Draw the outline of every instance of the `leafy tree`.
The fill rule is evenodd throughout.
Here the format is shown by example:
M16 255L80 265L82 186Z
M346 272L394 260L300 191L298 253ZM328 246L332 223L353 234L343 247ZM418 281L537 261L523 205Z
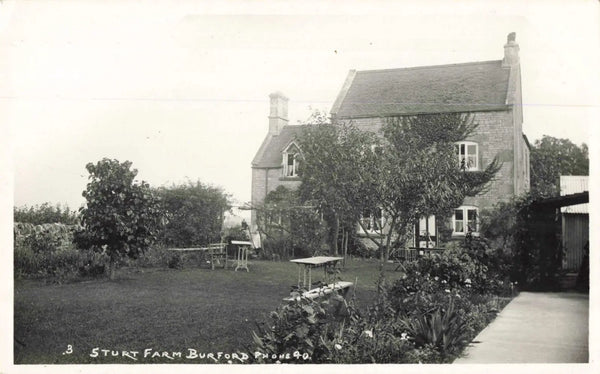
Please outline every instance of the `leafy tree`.
M86 199L86 206L81 208L80 212L83 228L75 237L76 242L80 248L90 248L98 252L107 253L110 262L109 275L113 280L117 262L124 257L136 258L148 248L157 238L164 217L161 210L160 202L146 182L138 182L134 180L137 173L136 169L130 170L132 163L128 161L122 162L105 158L95 164L87 163L86 168L90 174L88 183L83 195Z
M380 166L374 174L375 202L384 209L390 220L385 249L385 259L388 258L393 235L397 236L395 242L401 243L414 224L420 217L433 215L443 218L449 217L453 208L461 205L466 196L474 196L485 191L487 186L501 166L496 157L483 171L467 171L466 164L458 162L455 143L466 140L478 127L473 116L459 113L445 113L391 118L386 120L382 128L384 140L380 158Z
M78 218L77 211L70 210L68 206L62 206L58 204L54 206L49 203L42 203L44 204L27 207L28 206L14 207L14 222L29 223L35 225L39 225L47 223L61 223L70 225L78 223Z
M372 149L379 141L375 134L361 131L351 124L342 123L334 125L325 122L321 117L319 122L307 127L299 139L299 146L302 151L303 166L300 172L302 183L299 189L301 201L313 203L323 215L330 228L330 254L338 254L338 236L340 228L355 229L356 223L365 209L373 205L369 191L371 187L369 183L374 179L369 177L375 167L376 159Z
M378 236L367 235L382 251L382 259L388 259L391 246L396 243L403 243L414 223L419 217L433 215L448 217L453 208L461 205L465 197L482 193L500 167L497 157L482 171L467 171L466 166L459 163L456 156L455 143L466 139L477 127L472 116L461 114L435 114L390 118L386 120L379 134L360 131L351 124L340 123L333 125L322 124L308 129L299 143L304 156L303 164L301 193L304 198L312 198L334 217L333 231L337 230L339 219L362 223L358 219L363 211L384 210L385 228Z
M560 189L559 181L561 175L589 175L589 167L588 146L584 143L579 147L567 139L559 139L545 135L542 139L535 142L530 154L531 168L531 189L533 194L537 196L547 197L559 195Z
M276 243L285 248L279 248L285 257L298 255L311 256L320 250L324 235L323 224L319 214L312 206L303 205L299 198L297 191L288 189L282 185L267 194L264 202L260 206L254 207L257 212L257 223L258 229L265 241L265 247L270 243Z
M201 245L214 241L219 240L225 212L231 208L230 196L225 193L221 188L207 185L199 181L159 188L157 192L161 199L163 209L168 217L168 221L161 235L161 240L168 245L178 246Z

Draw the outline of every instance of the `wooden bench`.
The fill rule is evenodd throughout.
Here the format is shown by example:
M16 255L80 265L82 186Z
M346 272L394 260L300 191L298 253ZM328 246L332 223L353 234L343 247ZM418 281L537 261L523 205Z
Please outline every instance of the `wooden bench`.
M223 259L225 269L227 265L226 243L213 243L203 247L177 248L169 248L168 250L182 253L197 252L203 252L205 257L210 264L213 271L215 267L215 262L220 263Z
M223 267L227 269L227 260L226 243L213 243L202 248L206 250L207 256L211 265L211 269L214 270L215 268L215 262L220 264L223 260Z
M300 296L291 296L283 299L286 301L290 301L299 300L302 298L314 299L328 295L335 291L339 291L345 296L350 288L353 284L352 282L338 281L339 282L332 283L322 287L315 288L305 292Z

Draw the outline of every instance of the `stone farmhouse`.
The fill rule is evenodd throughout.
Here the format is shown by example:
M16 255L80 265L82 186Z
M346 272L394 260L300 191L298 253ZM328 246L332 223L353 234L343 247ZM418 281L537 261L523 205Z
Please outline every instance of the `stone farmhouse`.
M435 217L423 217L415 226L415 237L413 245L419 247L435 247L438 243L438 230L442 227L451 230L452 237L463 237L469 231L477 233L479 211L492 207L496 203L528 191L530 175L529 160L530 145L522 131L523 121L519 48L514 33L510 33L504 46L504 56L501 60L381 70L350 71L331 110L332 123L351 121L361 130L378 131L387 117L395 117L437 113L470 113L479 125L475 133L466 141L457 144L457 163L466 162L469 170L483 170L497 155L502 163L502 167L486 192L473 197L467 197L462 206L456 207L452 216L452 222L436 222ZM292 126L288 124L287 107L288 100L282 93L277 92L270 95L269 131L252 162L252 205L259 204L269 192L281 185L294 189L301 183L297 173L301 161L295 139L305 126ZM362 223L373 234L382 229L383 221L380 212L365 212ZM255 231L256 216L252 214L252 227Z

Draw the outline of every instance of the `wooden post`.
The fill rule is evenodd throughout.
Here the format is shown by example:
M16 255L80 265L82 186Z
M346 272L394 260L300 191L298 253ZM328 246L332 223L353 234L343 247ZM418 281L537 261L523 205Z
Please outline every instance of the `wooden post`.
M343 266L345 269L346 263L347 250L348 242L349 232L344 230L343 241Z

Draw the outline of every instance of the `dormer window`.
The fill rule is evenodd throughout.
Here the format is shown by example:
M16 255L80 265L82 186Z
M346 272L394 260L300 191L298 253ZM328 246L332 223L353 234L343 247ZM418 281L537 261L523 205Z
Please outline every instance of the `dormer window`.
M461 170L470 171L475 171L479 170L478 159L478 144L474 142L465 141L463 142L459 142L455 144L456 153Z
M300 153L298 148L295 143L291 143L283 152L283 169L282 171L283 177L298 177L299 166L300 160Z

